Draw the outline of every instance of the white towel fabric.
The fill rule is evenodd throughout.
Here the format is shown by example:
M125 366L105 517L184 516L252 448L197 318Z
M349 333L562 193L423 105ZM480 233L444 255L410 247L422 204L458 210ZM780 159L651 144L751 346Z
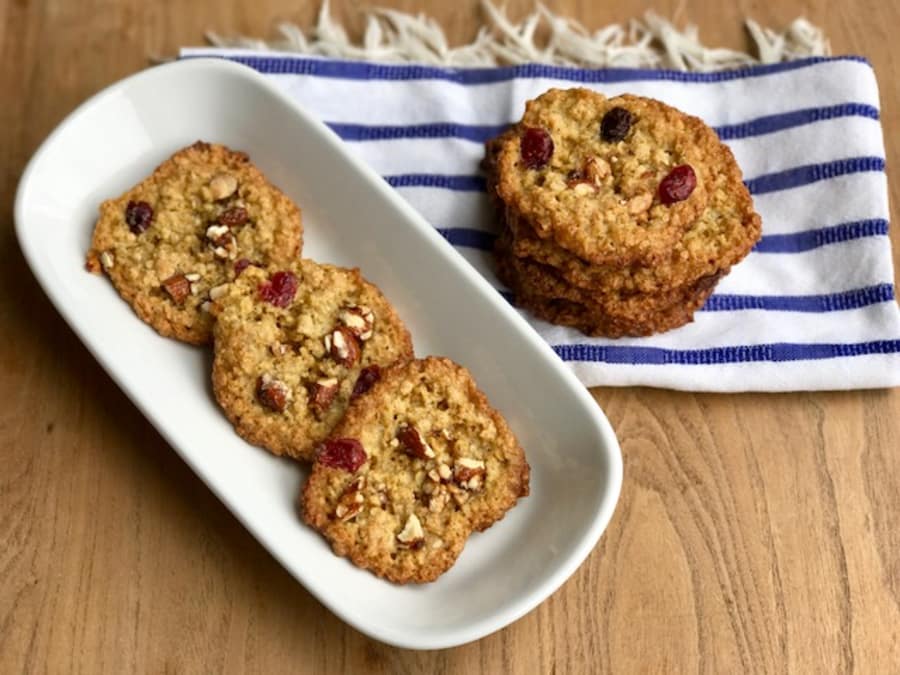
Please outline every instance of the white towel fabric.
M877 83L871 65L857 57L821 58L714 73L616 69L588 70L541 65L472 69L341 61L279 53L200 48L183 50L182 57L221 56L262 71L308 110L327 123L455 245L460 254L502 291L493 271L491 245L497 229L479 168L484 141L521 116L525 102L552 87L586 86L610 96L626 92L657 98L707 121L733 149L763 220L763 238L754 251L720 282L713 296L691 325L644 339L596 339L525 316L586 385L640 385L706 391L774 391L868 388L900 385L900 311L894 298L892 257L888 234L888 203Z

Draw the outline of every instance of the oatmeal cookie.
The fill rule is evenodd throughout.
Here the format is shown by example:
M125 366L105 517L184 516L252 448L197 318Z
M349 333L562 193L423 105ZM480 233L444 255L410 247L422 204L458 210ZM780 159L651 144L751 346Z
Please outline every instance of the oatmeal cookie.
M299 256L302 244L301 211L286 195L269 183L244 153L218 145L198 142L175 153L142 182L116 199L102 202L86 264L90 271L103 271L140 318L164 336L196 344L208 343L212 333L212 319L206 311L210 289L234 278L234 268L241 260L264 264L285 264Z
M556 274L553 269L535 262L497 253L498 276L513 291L517 305L552 323L574 327L591 336L603 336L612 338L646 336L676 328L692 321L694 312L704 305L722 274L713 274L687 285L650 293L597 293L569 285Z
M359 271L299 259L277 271L248 266L234 282L213 290L211 313L215 316L213 378L214 396L241 437L276 454L311 460L317 444L331 432L354 396L358 396L381 377L381 369L414 356L409 333L391 305L376 287L364 280Z
M672 246L666 257L653 265L637 264L622 265L608 264L594 264L564 249L551 240L543 239L512 209L505 206L492 188L496 183L495 162L490 158L495 154L499 139L488 146L488 156L485 162L489 187L503 228L497 245L505 248L518 257L530 259L553 268L570 284L596 292L637 292L654 293L673 286L689 285L704 277L725 273L746 256L761 236L761 219L754 210L751 197L742 181L742 174L729 149L724 146L709 189L710 196L707 207Z
M591 263L618 265L655 262L666 257L671 247L706 208L710 189L723 165L722 156L727 151L713 130L700 120L655 100L625 94L611 99L589 89L553 89L527 103L523 120L486 147L490 186L508 213L527 223L539 238L549 241Z
M471 532L484 530L503 517L529 489L529 468L522 450L502 416L492 408L466 369L447 359L434 357L395 366L368 392L351 403L344 418L321 447L301 497L304 519L330 541L335 552L356 564L396 583L433 581L454 564Z
M742 182L739 168L734 163L730 171L720 171L711 187L712 194L708 206L701 215L672 246L667 257L652 265L636 264L622 266L593 264L539 237L524 222L507 219L502 237L512 255L532 260L551 267L571 285L597 292L632 292L653 293L675 286L689 285L707 276L727 273L731 267L746 257L761 236L761 218L754 210L751 197Z

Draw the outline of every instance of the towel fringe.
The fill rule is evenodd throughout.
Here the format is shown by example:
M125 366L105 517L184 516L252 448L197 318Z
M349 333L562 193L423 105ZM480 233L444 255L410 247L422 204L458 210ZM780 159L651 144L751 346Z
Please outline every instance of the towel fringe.
M210 30L205 36L213 46L285 51L345 59L418 63L451 66L486 67L534 62L583 67L669 68L685 71L709 72L757 64L775 63L814 56L830 56L830 45L822 30L803 18L797 18L781 31L763 27L750 18L744 24L755 45L756 54L729 49L708 47L701 42L697 26L689 24L680 31L668 20L651 11L627 23L613 24L592 32L575 20L558 15L539 2L534 11L517 23L510 20L504 10L485 0L480 2L487 21L470 44L450 47L440 23L421 13L415 15L392 9L366 9L364 34L358 44L350 40L344 27L332 18L328 0L323 0L315 26L307 34L294 23L284 22L277 24L278 38L265 40L243 37L224 37ZM538 34L547 36L545 40L537 40Z

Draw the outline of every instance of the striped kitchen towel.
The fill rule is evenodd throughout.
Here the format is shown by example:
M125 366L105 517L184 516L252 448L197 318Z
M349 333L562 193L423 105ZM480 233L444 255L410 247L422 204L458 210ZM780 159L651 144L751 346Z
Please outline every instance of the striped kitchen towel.
M183 50L182 57L219 56L247 65L267 75L307 109L327 123L434 225L481 274L503 291L493 272L491 248L497 230L479 168L484 142L521 116L525 101L552 87L585 86L611 96L626 92L657 98L708 121L735 153L763 221L763 237L753 252L726 277L692 324L662 335L638 339L599 340L525 316L586 385L646 385L688 390L731 391L778 391L884 387L900 385L900 315L894 294L884 147L875 74L869 63L858 57L819 58L712 73L619 69L590 70L542 65L470 69L344 61L275 53L205 48Z

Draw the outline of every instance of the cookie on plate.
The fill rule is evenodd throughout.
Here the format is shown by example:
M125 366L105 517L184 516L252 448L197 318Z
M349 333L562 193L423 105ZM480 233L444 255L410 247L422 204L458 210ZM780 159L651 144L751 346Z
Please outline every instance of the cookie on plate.
M723 147L714 131L698 119L655 100L627 95L610 98L584 88L554 89L527 103L523 120L488 145L486 158L491 186L509 214L527 223L540 238L551 241L590 263L623 265L638 262L650 263L666 257L672 245L707 206L708 187L714 179Z
M164 336L195 344L209 343L212 333L212 319L206 311L209 291L234 277L235 265L247 261L263 264L285 264L299 256L302 244L301 211L285 194L269 183L244 152L233 151L221 145L198 142L175 153L142 182L115 199L102 202L86 264L90 271L103 271L140 318Z
M396 583L433 581L454 564L471 532L484 530L498 520L529 490L529 468L523 452L502 416L492 408L466 369L445 358L430 358L400 364L386 371L369 392L351 402L344 419L321 446L301 497L304 519L327 538L338 555L347 557L355 564Z
M214 333L213 389L216 399L240 436L277 454L311 461L316 445L331 432L353 397L361 394L381 376L381 369L414 356L410 335L392 306L377 288L365 280L357 269L349 269L298 259L288 266L267 270L251 265L244 268L234 282L212 289L212 313L216 318Z

